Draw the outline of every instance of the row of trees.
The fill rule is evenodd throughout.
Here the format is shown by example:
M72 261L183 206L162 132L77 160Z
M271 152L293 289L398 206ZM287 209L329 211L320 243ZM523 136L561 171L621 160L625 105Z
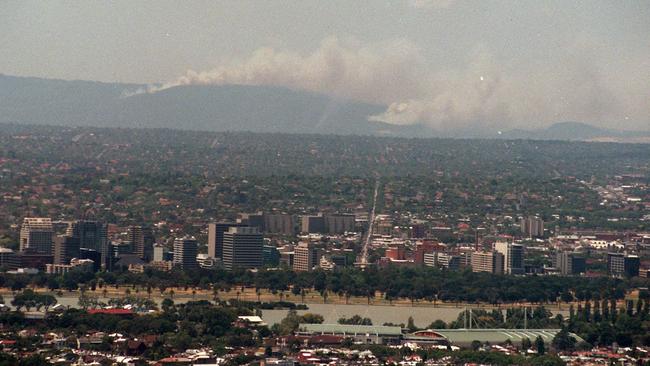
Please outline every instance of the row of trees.
M575 311L571 307L568 323L568 329L578 334L591 344L608 345L614 342L622 346L641 345L650 345L650 298L641 298L635 301L626 301L625 306L617 307L617 302L611 299L604 299L600 301L589 301L579 305Z
M142 273L120 272L100 272L96 274L74 271L61 276L55 276L42 274L29 276L0 275L0 285L18 290L30 285L48 287L53 290L60 289L73 290L80 287L91 291L108 287L133 287L134 291L146 291L149 296L156 292L165 293L168 289L179 287L218 291L241 287L264 289L280 293L290 291L295 295L305 295L306 291L314 290L320 293L325 302L330 295L345 297L366 297L369 303L378 295L390 301L398 299L409 299L413 302L421 301L434 302L479 302L495 304L519 302L544 303L561 301L565 302L607 299L622 299L628 290L637 287L647 287L649 280L640 278L625 280L605 277L593 278L550 276L531 276L523 277L463 271L446 271L433 268L408 268L391 266L382 269L370 268L364 271L354 268L344 268L329 272L321 270L297 273L290 270L261 270L256 272L242 271L208 270L161 272L149 268Z

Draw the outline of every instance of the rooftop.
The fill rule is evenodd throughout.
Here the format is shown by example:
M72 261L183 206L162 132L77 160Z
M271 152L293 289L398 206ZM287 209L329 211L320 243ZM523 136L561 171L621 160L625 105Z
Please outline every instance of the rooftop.
M399 336L402 334L401 327L391 326L354 325L332 324L299 324L299 332L327 334L348 334L352 335L357 334L373 334L395 336Z
M521 342L525 337L533 341L539 336L547 343L551 342L555 336L562 329L434 329L416 332L405 337L409 339L437 338L442 337L453 343L467 344L473 341L488 342L494 344L502 343L508 340L515 344ZM569 334L579 342L584 340L575 334Z

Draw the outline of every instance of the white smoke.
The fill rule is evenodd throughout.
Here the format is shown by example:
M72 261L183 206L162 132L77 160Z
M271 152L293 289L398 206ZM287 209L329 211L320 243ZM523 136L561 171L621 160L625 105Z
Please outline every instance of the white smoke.
M225 63L211 70L199 72L191 71L167 84L151 86L125 95L157 92L171 87L185 85L274 85L326 94L338 97L388 106L386 111L368 119L396 124L424 123L441 130L458 128L489 127L508 128L525 126L534 127L564 120L595 122L608 122L621 119L650 96L647 86L643 84L633 93L624 89L627 84L622 82L617 89L598 68L589 54L584 54L579 47L563 59L561 64L518 64L513 66L496 59L486 48L478 47L460 67L441 69L428 64L418 47L406 40L400 39L368 45L341 41L333 36L322 41L319 47L308 54L266 47L257 50L248 58L237 62ZM637 108L636 120L650 118L648 110Z
M171 87L183 85L224 85L229 84L252 85L276 85L328 94L333 96L375 103L387 104L401 98L417 97L425 91L425 86L421 82L421 77L426 74L423 60L417 47L405 40L395 40L365 47L354 44L343 45L336 37L329 37L322 41L319 48L312 53L305 55L290 51L280 51L267 47L256 50L249 59L220 66L212 70L200 72L190 70L184 75L171 82L157 86L150 86L145 90L138 90L130 94L160 91Z

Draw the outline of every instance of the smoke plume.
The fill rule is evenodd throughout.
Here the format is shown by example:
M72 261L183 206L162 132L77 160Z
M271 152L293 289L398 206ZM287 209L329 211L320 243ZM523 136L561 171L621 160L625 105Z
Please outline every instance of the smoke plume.
M631 112L638 112L628 118L647 121L650 117L648 109L634 108L650 98L648 87L639 84L636 90L628 90L630 83L612 83L587 54L578 48L561 59L561 68L556 64L525 64L509 65L498 59L486 48L478 47L469 54L466 61L457 67L442 68L429 64L418 47L407 40L399 39L368 45L342 41L335 37L323 39L318 48L307 54L267 47L259 49L243 60L223 64L209 71L189 71L184 75L168 83L125 94L152 93L176 86L187 85L274 85L326 94L331 96L387 106L385 112L374 116L368 116L370 120L399 124L423 123L440 130L481 127L488 128L537 127L564 120L584 121L597 124L620 120ZM426 6L427 1L415 1L414 5Z

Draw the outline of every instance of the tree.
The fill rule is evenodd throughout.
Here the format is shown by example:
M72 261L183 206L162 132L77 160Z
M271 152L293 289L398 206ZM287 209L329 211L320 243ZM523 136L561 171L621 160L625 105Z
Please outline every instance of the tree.
M165 298L161 303L162 310L166 313L170 311L174 305L174 304L173 300L169 298Z
M481 342L477 340L473 340L471 343L471 348L473 351L477 351L479 350L481 346Z
M305 315L300 316L300 321L301 323L314 324L321 324L324 322L324 318L322 315L318 314L308 313L303 314Z
M419 328L415 325L414 320L412 316L409 316L407 323L407 327L411 333L417 331L418 329Z
M570 335L566 328L562 328L560 332L557 333L552 342L553 347L558 351L571 351L575 349L576 339Z
M447 328L447 324L442 320L438 319L431 323L428 327L428 329L445 329Z
M279 324L276 330L280 335L288 335L292 333L297 330L301 320L300 316L298 316L296 311L292 309L288 311L287 315Z
M544 355L545 353L545 344L543 338L540 336L538 336L535 341L536 349L538 354L540 355Z
M358 315L355 315L347 319L343 317L338 320L339 325L340 324L362 325L372 325L372 320L369 318L362 317Z

